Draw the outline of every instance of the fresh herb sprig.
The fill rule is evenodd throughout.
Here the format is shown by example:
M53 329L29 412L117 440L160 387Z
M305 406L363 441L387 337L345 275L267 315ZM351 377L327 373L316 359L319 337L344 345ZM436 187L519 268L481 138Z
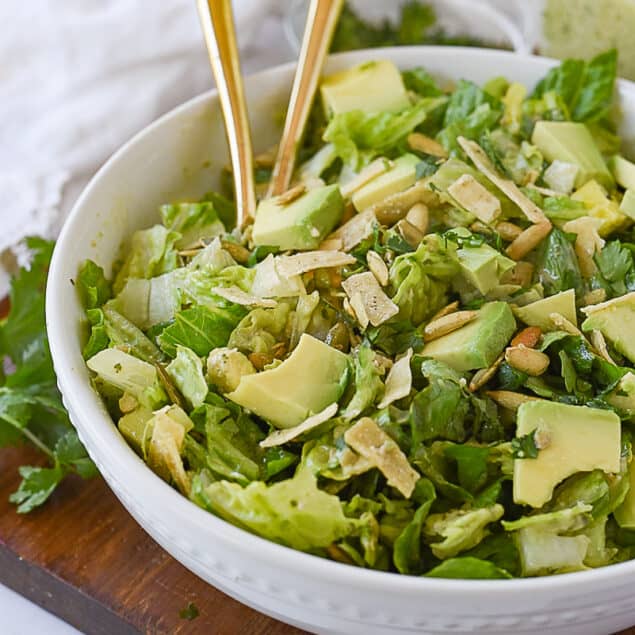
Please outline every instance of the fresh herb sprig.
M0 352L3 372L0 381L0 447L14 446L24 442L31 443L45 455L49 463L48 467L24 465L19 468L22 480L18 490L11 495L10 500L18 505L18 512L27 513L45 502L68 474L77 474L86 479L96 474L96 468L88 456L69 420L58 390L45 327L45 290L48 270L54 243L38 238L30 238L25 242L32 254L30 266L20 270L11 282L10 313L0 324Z

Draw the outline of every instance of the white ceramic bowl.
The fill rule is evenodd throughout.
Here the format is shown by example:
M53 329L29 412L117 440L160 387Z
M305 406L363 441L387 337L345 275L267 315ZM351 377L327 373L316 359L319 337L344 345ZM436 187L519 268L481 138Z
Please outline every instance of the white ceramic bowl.
M545 578L497 581L468 581L419 578L365 570L317 558L274 544L235 527L195 506L156 476L124 442L92 387L81 354L79 325L82 313L72 282L81 261L90 257L108 269L119 247L132 231L158 221L157 205L181 196L198 196L217 185L219 167L226 162L226 148L216 93L208 93L184 104L144 130L117 152L94 177L67 220L55 249L47 292L47 325L54 362L66 406L84 444L111 488L138 522L165 549L203 579L241 601L269 615L316 632L361 633L554 633L574 635L609 633L635 624L635 561L595 570ZM498 51L441 47L412 47L348 53L329 59L329 72L370 59L387 58L404 68L423 65L437 75L456 79L466 77L481 83L498 74L532 85L553 62ZM287 97L294 67L286 64L249 78L246 83L257 149L265 148L277 135L272 122ZM620 97L624 115L622 133L631 138L635 133L635 93L629 84L620 84Z

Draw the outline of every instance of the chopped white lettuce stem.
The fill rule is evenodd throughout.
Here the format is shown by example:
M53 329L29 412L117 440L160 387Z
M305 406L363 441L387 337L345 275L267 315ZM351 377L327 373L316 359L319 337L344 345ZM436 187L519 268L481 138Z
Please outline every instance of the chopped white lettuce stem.
M275 297L279 298L300 296L305 295L306 291L301 278L297 275L283 275L278 268L279 259L270 254L266 258L255 267L255 274L251 289L251 293L255 296L263 298L271 298Z
M495 220L501 213L501 205L499 199L492 194L470 174L464 174L451 184L448 188L448 193L463 207L484 223L489 224Z
M296 276L316 269L345 266L355 263L356 259L350 255L340 251L322 250L299 253L291 256L281 256L277 258L276 267L278 274L286 278Z
M332 403L319 413L314 414L298 425L291 428L277 430L273 432L258 444L262 447L267 448L282 445L315 428L325 422L334 417L338 409L337 403Z
M412 348L409 348L391 367L386 379L384 395L378 406L379 409L385 408L392 403L407 396L412 388L412 374L410 366L410 361L413 354Z
M378 326L388 320L399 312L399 308L383 291L374 275L369 271L351 276L342 282L342 286L349 298L351 306L362 325L369 322L374 326Z
M539 223L548 221L542 210L535 205L518 187L514 182L499 175L484 150L475 142L459 136L457 140L467 155L472 161L477 169L485 176L515 203L532 223Z
M575 182L579 169L577 165L559 160L554 160L551 164L545 171L543 175L543 179L550 188L561 194L568 194L573 190Z
M374 212L371 209L357 214L334 232L327 237L324 242L336 240L340 240L341 244L340 249L347 252L372 235L377 222Z
M211 289L211 292L229 301L239 305L248 306L256 306L266 308L274 308L277 304L276 300L259 297L245 292L235 286L228 287L215 287Z
M394 487L406 498L410 498L417 482L420 477L419 473L413 469L405 455L394 440L389 436L369 417L364 417L345 432L344 439L347 444L360 455L374 464L386 478L390 486Z

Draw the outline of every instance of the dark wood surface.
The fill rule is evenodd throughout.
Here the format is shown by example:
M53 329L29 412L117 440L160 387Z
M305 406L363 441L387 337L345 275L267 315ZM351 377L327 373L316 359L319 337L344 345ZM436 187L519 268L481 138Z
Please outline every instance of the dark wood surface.
M38 453L26 448L0 450L0 581L89 635L125 635L137 633L163 634L268 635L300 635L302 631L276 621L248 608L208 585L187 570L157 545L134 521L99 477L88 482L69 478L42 509L20 516L6 499L19 483L17 468L22 463L38 463ZM180 618L179 613L191 602L199 609L199 616L191 620Z

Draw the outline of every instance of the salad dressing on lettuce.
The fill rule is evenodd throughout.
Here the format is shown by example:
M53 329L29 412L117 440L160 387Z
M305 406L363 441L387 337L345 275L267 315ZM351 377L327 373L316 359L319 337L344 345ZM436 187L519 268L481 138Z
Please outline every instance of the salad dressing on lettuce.
M503 578L554 574L607 565L630 558L635 515L630 425L635 411L634 356L630 325L635 314L635 235L630 200L635 194L635 166L622 154L611 116L616 65L614 51L585 62L568 60L530 89L500 77L481 87L466 79L445 91L423 67L401 71L381 59L325 78L293 187L279 198L259 201L255 224L241 232L232 227L233 202L216 193L198 201L163 206L155 226L134 233L125 259L110 282L96 263L84 263L77 278L89 330L83 349L93 381L125 439L155 473L201 507L243 529L292 548L366 568L432 577ZM379 84L393 86L389 101Z

